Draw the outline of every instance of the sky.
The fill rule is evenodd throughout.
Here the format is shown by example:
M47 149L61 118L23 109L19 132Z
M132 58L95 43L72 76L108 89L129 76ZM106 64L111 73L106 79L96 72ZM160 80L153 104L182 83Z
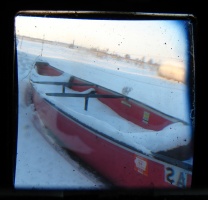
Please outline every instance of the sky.
M59 78L66 78L71 74L90 80L98 81L103 86L110 88L119 92L125 86L133 88L129 94L132 98L137 98L144 103L154 106L161 111L172 116L178 117L190 123L188 105L188 100L186 96L187 85L172 80L168 80L158 77L157 73L146 66L139 68L129 63L112 60L103 60L85 52L85 55L77 49L72 49L55 45L45 44L42 50L42 44L36 42L28 41L22 38L18 43L18 58L19 108L18 141L17 146L17 164L15 182L16 187L37 188L89 188L93 189L107 187L104 183L81 169L78 164L67 158L66 160L64 154L60 149L57 151L53 143L48 142L43 136L42 131L45 131L37 121L37 115L34 109L34 105L29 101L30 95L27 88L35 60L41 60L49 62L53 66L55 66L65 71L67 74ZM72 101L73 105L80 109L78 111L65 107L67 112L72 113L85 123L89 123L92 118L95 126L100 129L100 121L102 121L102 129L124 141L146 153L154 152L163 149L167 149L177 145L186 144L191 138L191 133L190 126L185 126L180 123L177 123L158 132L145 131L141 133L139 127L126 122L110 110L101 107L100 102L95 99L89 101L90 113L91 119L84 112L82 99L79 101ZM97 114L91 105L93 103L110 114L113 120L108 119ZM51 98L52 101L60 106L67 105L68 101L62 102L56 98ZM38 84L37 89L43 92L45 88ZM47 87L47 89L54 91L61 88ZM127 137L128 131L132 131L132 136ZM30 78L42 79L43 77L34 76ZM140 135L140 138L134 139L135 134ZM121 126L123 131L117 131ZM164 132L169 136L163 137ZM192 163L192 159L185 162ZM173 132L166 131L171 128ZM174 140L177 136L181 139ZM172 140L177 141L175 144ZM105 81L110 79L112 81Z
M153 59L161 62L169 60L173 60L182 62L186 62L187 58L187 50L188 46L187 39L187 21L171 20L137 20L133 21L127 20L98 20L76 19L67 19L40 17L29 17L17 16L15 19L15 26L17 34L31 37L68 43L74 43L76 45L91 48L97 48L121 55L129 54L133 58L142 59L143 56L147 59Z

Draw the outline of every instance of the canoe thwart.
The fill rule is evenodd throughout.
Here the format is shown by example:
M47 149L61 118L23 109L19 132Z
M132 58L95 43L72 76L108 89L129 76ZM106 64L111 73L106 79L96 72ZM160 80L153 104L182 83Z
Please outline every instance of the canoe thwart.
M85 110L87 110L88 104L88 99L91 98L126 98L122 95L117 95L101 94L96 94L94 91L89 93L84 94L82 93L83 94L77 93L46 93L47 96L62 97L81 97L85 98Z
M71 88L73 86L97 86L96 84L86 83L77 83L65 82L61 82L47 81L33 81L33 83L43 84L56 85L62 85L63 87L62 91L64 94L65 90L65 87L67 87Z

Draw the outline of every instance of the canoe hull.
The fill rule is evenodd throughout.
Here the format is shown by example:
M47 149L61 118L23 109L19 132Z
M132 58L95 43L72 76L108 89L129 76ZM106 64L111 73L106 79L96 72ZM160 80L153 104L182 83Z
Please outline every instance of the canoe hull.
M81 123L76 119L60 110L48 101L40 96L33 87L33 102L40 118L46 127L52 131L56 137L63 142L64 147L74 152L78 156L115 185L120 187L137 188L156 188L187 187L191 186L191 172L174 166L145 155L130 148L104 135ZM173 177L174 170L178 172L177 178ZM171 184L171 180L175 182L175 184Z

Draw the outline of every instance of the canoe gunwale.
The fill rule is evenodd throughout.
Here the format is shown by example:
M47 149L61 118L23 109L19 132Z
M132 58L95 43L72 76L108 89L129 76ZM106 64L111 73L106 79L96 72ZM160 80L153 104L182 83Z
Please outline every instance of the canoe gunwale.
M180 122L184 124L184 125L188 125L188 123L179 119L176 118L168 115L145 104L125 95L119 93L107 88L82 79L72 75L69 80L70 81L38 81L30 80L32 84L39 84L58 85L62 85L62 92L58 93L44 93L48 96L63 97L72 97L85 98L85 103L84 107L86 111L87 110L88 104L88 99L91 98L122 98L126 100L131 103L132 102L133 102L144 107L153 112L173 122L173 123L178 122ZM70 114L65 112L63 109L59 108L53 104L49 99L43 98L45 101L62 113L75 122L81 125L89 130L93 133L108 140L115 142L118 145L128 149L131 151L145 155L145 154L141 151L125 143L107 135L91 127L75 118L71 115ZM188 163L183 162L183 161L172 158L165 155L160 154L152 152L151 151L151 155L146 155L147 156L151 158L156 158L156 160L159 160L173 165L178 166L189 171L192 171L192 165ZM97 94L96 91L92 91L89 93L66 93L65 90L66 87L70 88L74 86L91 86L96 88L100 88L106 91L108 91L113 94L112 95L104 94ZM37 62L36 61L35 66L36 67L43 65L51 67L55 70L62 71L50 65L49 63L45 62ZM77 80L81 81L81 83L77 83L72 81Z
M192 174L192 164L188 162L167 155L161 154L161 152L144 152L136 146L132 146L125 141L115 137L101 129L99 129L95 126L91 126L83 121L78 117L69 112L54 102L50 97L76 97L85 99L84 107L87 111L88 103L89 98L96 98L104 104L100 99L105 99L109 98L116 99L123 99L127 105L126 106L134 104L139 107L141 107L153 113L159 117L163 118L172 122L173 123L180 122L186 125L189 123L168 115L139 101L109 89L74 76L70 75L68 81L51 81L38 81L31 79L30 80L33 92L33 96L37 96L32 100L37 104L37 114L40 115L40 119L45 121L54 135L60 135L56 137L62 138L62 134L69 134L66 143L70 149L70 145L74 146L73 141L68 140L68 138L75 136L83 140L85 145L92 145L92 148L97 151L95 158L93 162L97 162L100 158L101 160L99 151L105 152L105 149L102 150L98 147L100 143L105 144L111 149L113 147L115 151L113 155L117 152L116 157L120 157L122 151L126 155L125 159L121 159L117 162L123 164L124 160L132 159L130 165L135 164L136 160L142 158L145 163L147 160L149 167L151 164L151 174L155 167L159 170L158 174L166 175L165 174L166 167L170 166L177 169L182 173L186 174L187 178L187 183L189 186ZM36 86L40 84L57 85L62 86L62 92L45 92L43 89L44 95L40 92ZM50 116L58 116L58 121L56 121L62 129L57 130L57 127L53 126L55 118L51 120L49 115L49 119L45 114L44 108L48 108L49 112L54 114ZM164 177L156 180L157 175L152 175L152 177L144 177L144 180L148 180L157 182L158 181L165 185L168 184ZM72 131L67 131L72 127L78 129L75 135ZM138 179L135 177L134 184L139 184L135 180L139 180L140 175L138 173ZM127 179L125 183L132 183L132 179L128 178ZM82 155L79 155L79 151L75 149L74 152L82 158ZM90 142L85 138L90 136ZM66 92L66 88L70 89L70 92ZM99 142L95 144L94 138ZM34 65L38 68L38 62ZM61 80L62 77L55 79L57 80ZM43 63L43 64L50 66L48 63ZM88 156L87 161L91 162ZM116 100L109 101L115 103ZM135 167L130 169L135 171ZM78 86L77 91L75 86ZM128 119L123 118L128 122ZM51 66L55 70L57 69ZM79 146L79 143L75 144ZM109 153L111 155L113 151ZM45 87L46 91L47 87ZM126 169L120 168L124 170Z
M91 133L116 145L131 152L135 154L139 154L149 159L154 161L159 162L159 161L164 164L164 162L181 168L190 172L191 174L192 169L192 165L179 160L174 159L167 156L152 152L148 155L144 153L140 150L121 141L117 140L116 139L97 130L92 127L87 125L87 124L80 121L79 120L55 105L47 99L43 98L44 102L45 101L49 104L59 112L63 114L68 118L74 122L80 125L91 132Z
M160 111L139 101L131 98L131 97L126 96L122 94L122 95L116 92L98 85L89 82L89 83L85 83L81 84L75 83L65 82L41 81L32 81L30 82L40 84L57 85L62 85L62 93L46 93L50 96L68 97L70 97L70 94L67 96L65 92L65 87L69 87L70 88L73 86L94 86L97 88L102 88L111 92L118 96L123 96L118 98L124 98L129 101L131 101L138 104L147 109L150 111L154 112L154 113L167 119L173 122L180 122L184 124L184 125L188 125L189 123L180 119L167 114ZM72 77L76 78L81 80L83 79L78 78L74 76ZM77 97L81 97L81 95L77 95ZM82 80L86 82L88 82L89 81ZM99 96L98 98L100 98ZM63 93L65 94L62 94Z

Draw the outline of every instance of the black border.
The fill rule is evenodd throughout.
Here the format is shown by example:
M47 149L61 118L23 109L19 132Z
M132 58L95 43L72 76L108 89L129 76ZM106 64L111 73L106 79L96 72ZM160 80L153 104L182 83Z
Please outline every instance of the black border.
M42 0L30 1L19 0L17 1L7 1L2 3L0 20L1 28L0 35L1 33L1 72L2 76L1 81L1 110L4 110L1 113L1 129L0 150L1 154L0 171L0 197L49 197L56 197L60 198L75 197L110 198L135 198L140 197L169 198L174 198L179 196L185 198L199 198L208 196L208 147L207 142L208 134L206 129L208 120L207 114L208 110L207 105L208 100L207 95L208 83L206 82L208 73L207 70L208 69L206 56L207 52L207 18L206 5L204 0L200 2L196 0L192 1L186 0L181 1L177 0L101 0L97 1L87 0L77 0L69 1L65 0L51 1L47 0L41 1ZM18 113L17 104L18 99L17 78L17 73L14 67L15 62L14 39L14 18L17 12L22 10L63 10L67 11L71 10L78 11L110 11L156 13L164 13L193 14L196 18L196 24L194 37L195 41L194 45L195 50L195 94L196 98L195 109L194 157L192 190L150 190L140 190L132 191L130 190L114 191L35 191L15 190L13 184L16 150L17 117Z

